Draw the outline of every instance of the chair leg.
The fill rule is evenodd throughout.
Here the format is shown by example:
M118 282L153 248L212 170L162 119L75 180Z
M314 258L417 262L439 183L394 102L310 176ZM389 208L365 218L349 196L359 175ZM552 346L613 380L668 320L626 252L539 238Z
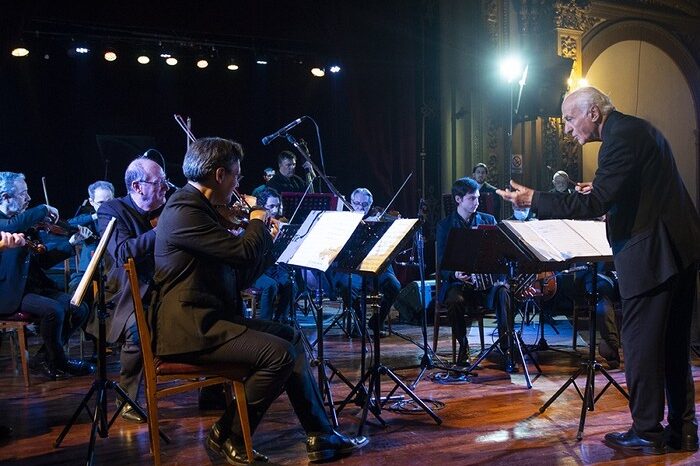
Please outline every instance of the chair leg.
M28 361L28 357L26 337L24 325L20 325L17 330L17 333L19 345L20 357L25 385L26 388L29 388L30 384L29 376Z
M254 463L253 446L247 407L247 401L244 384L239 381L233 381L233 385L240 422L248 461L250 463Z
M161 466L160 448L159 427L157 403L157 398L147 393L148 426L149 434L151 442L151 452L153 456L155 466Z

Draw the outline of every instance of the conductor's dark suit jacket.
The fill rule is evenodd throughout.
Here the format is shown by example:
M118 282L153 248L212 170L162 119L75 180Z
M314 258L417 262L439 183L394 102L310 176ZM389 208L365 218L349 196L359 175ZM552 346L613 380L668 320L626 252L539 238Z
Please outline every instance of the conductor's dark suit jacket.
M155 283L159 290L159 301L156 311L155 349L158 355L171 355L195 352L218 346L238 336L248 329L240 312L240 290L248 286L262 272L264 256L272 244L271 236L261 220L251 220L244 234L237 238L219 224L216 211L205 197L194 187L188 184L170 197L159 220L155 249Z
M160 211L146 212L137 207L129 195L105 202L98 211L98 231L103 234L110 220L116 218L115 229L107 244L107 253L109 257L105 258L105 267L107 276L105 286L105 296L108 307L107 333L106 338L108 342L116 342L121 334L129 317L134 311L134 307L127 273L123 267L129 257L134 257L137 268L141 296L143 299L153 275L153 253L156 236L150 221ZM94 320L90 326L91 333L96 333Z
M700 218L679 175L670 146L661 133L645 120L615 112L609 115L603 126L602 139L592 193L585 195L576 193L567 195L536 192L531 207L536 210L538 218L593 218L607 213L607 236L613 251L615 268L618 272L620 295L626 299L635 297L658 286L700 260Z
M47 268L52 266L73 254L73 248L67 240L55 238L52 242L46 244L47 252L40 255L33 254L26 248L14 248L0 252L0 315L12 314L19 310L23 296L32 289L58 289L57 285L43 272L42 268ZM39 205L14 216L10 218L0 212L0 230L12 233L21 233L25 232L49 215L47 205Z

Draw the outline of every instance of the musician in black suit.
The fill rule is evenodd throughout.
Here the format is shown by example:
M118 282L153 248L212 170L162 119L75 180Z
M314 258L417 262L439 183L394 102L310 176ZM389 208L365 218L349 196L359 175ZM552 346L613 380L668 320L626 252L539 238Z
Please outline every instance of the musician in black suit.
M496 187L487 182L489 170L487 165L483 163L479 163L473 167L472 174L472 178L477 182L480 194L480 203L478 209L479 212L487 213L494 216L497 222L501 219L501 211L502 199L496 193Z
M622 342L633 424L628 432L606 434L604 442L613 448L650 454L661 454L669 449L691 451L698 450L697 425L694 400L694 386L689 363L689 346L691 319L695 307L698 263L700 259L700 218L678 172L670 146L661 133L648 122L616 111L609 98L598 89L587 87L572 92L565 97L562 107L565 130L582 144L602 140L598 158L598 168L592 183L579 184L577 189L584 193L562 194L537 192L513 182L513 190L498 192L505 199L520 207L532 206L540 218L589 218L607 215L607 233L614 257L623 309ZM668 404L668 425L663 429L664 394Z
M67 358L63 347L70 337L87 319L89 310L86 302L77 308L70 304L70 296L59 289L43 270L60 262L74 253L73 246L83 241L90 234L83 228L69 238L55 236L51 238L51 243L46 244L46 253L35 254L26 248L15 248L0 252L0 316L12 315L19 310L41 318L39 328L44 345L33 362L51 380L71 375L86 375L94 372L95 367L85 361ZM57 221L59 215L57 209L44 204L29 208L30 198L24 174L11 172L0 172L0 230L10 233L22 233L42 222L51 223Z
M168 185L163 169L154 161L144 158L137 158L130 163L125 172L125 183L128 194L123 197L113 199L102 204L97 212L98 220L98 229L101 235L112 218L116 218L115 229L107 244L105 296L109 313L106 323L106 340L110 343L121 343L120 360L120 384L133 401L137 401L142 378L143 367L140 341L135 319L134 308L128 276L123 266L129 257L133 257L137 264L140 291L142 298L146 293L153 274L153 251L155 243L157 219L165 202ZM146 422L130 405L125 405L120 415L125 419L134 422ZM96 318L90 327L91 333L96 334Z
M479 307L494 309L497 315L499 335L503 335L507 329L507 311L510 301L506 287L501 282L481 284L477 277L469 272L440 269L441 286L439 299L446 304L455 336L459 345L458 363L468 364L468 352L467 329L472 325L464 318ZM471 178L465 177L455 181L452 187L452 192L456 205L455 211L438 223L436 232L437 254L438 263L442 262L449 233L452 228L476 228L480 225L496 225L496 219L491 215L477 211L480 193L477 182ZM514 362L507 360L506 370L515 371ZM504 341L500 346L504 352L508 349ZM495 276L488 275L488 280Z
M282 151L278 156L278 173L274 174L267 182L267 187L274 189L279 193L290 192L303 192L307 189L308 182L295 174L296 160L295 154L289 151ZM305 162L304 167L308 172L307 178L313 179L314 176L310 162Z
M251 373L245 382L251 431L255 430L271 403L285 390L307 436L307 452L311 461L336 459L365 444L367 439L351 439L335 432L326 416L318 386L312 377L299 332L292 327L271 321L243 318L240 291L249 286L265 265L265 256L272 245L272 238L264 223L269 216L265 209L252 210L249 224L242 236L234 236L220 224L214 205L229 203L240 176L242 149L238 143L220 138L203 138L192 143L185 156L182 170L189 183L171 196L160 218L155 247L155 283L159 290L159 303L156 310L155 348L161 358L177 361L214 364L225 368L227 364L250 366ZM235 403L232 403L211 429L206 441L208 449L223 455L230 464L245 464L245 452ZM267 461L266 457L256 452L256 461Z

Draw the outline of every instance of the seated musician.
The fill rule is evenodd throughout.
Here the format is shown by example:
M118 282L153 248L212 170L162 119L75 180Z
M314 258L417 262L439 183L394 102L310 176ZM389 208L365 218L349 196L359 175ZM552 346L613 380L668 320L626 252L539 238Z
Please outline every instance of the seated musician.
M273 264L266 267L263 274L257 278L253 286L261 290L258 318L288 323L291 318L294 307L294 299L296 292L290 271L285 264ZM265 188L256 195L257 205L264 207L270 217L277 219L281 217L282 209L280 194L272 188ZM277 305L274 304L277 297Z
M491 283L490 275L482 287L480 277L465 271L439 270L441 283L439 300L447 306L453 332L459 345L458 364L468 365L469 351L467 337L467 329L471 327L471 321L465 319L482 307L496 310L499 335L503 335L507 329L507 311L510 301L506 286L500 282ZM481 225L496 225L496 219L491 215L477 211L479 204L479 186L473 178L464 177L455 181L452 187L452 194L457 205L456 210L438 223L436 234L438 263L441 263L444 254L449 231L454 228L475 228ZM515 370L515 364L506 360L506 370L510 371ZM502 341L500 348L505 353L507 349L507 342Z
M98 229L101 235L112 218L116 219L114 232L107 243L105 297L110 312L106 322L106 341L110 343L121 343L120 362L120 385L133 401L137 402L143 371L141 345L137 329L128 275L123 267L128 257L133 257L138 265L140 290L142 297L146 293L153 274L153 249L155 244L157 217L165 203L165 197L168 190L168 184L163 170L160 165L149 159L141 157L132 161L126 169L124 178L127 191L126 196L110 200L101 205L97 211L98 217ZM134 422L146 422L128 403L121 412L122 418ZM96 320L90 329L96 335ZM121 399L116 403L121 406Z
M392 305L400 293L401 287L400 283L391 264L377 277L378 291L381 295L379 314L381 324L384 324L389 314ZM350 274L343 272L335 272L333 278L335 288L341 296L346 296L350 285L351 297L351 304L357 308L362 286L362 277L357 274ZM363 212L367 221L379 221L381 212L373 207L373 195L367 188L357 187L350 196L352 208L357 212ZM370 330L374 328L374 320L369 320L368 325ZM374 289L371 279L368 283L370 289ZM383 330L380 336L385 336L387 332Z
M71 281L69 286L69 290L73 290L77 287L96 248L99 241L97 222L97 211L103 203L114 198L114 188L111 182L105 181L96 181L88 186L88 197L78 209L75 216L67 221L68 224L75 226L81 225L89 228L93 235L84 242L80 250L78 269L71 277Z
M159 290L159 303L156 309L155 353L161 358L173 361L221 366L223 376L228 365L250 367L251 373L245 382L250 428L254 432L272 402L285 390L307 436L307 452L311 461L327 461L336 459L367 443L365 438L349 438L334 431L325 413L318 385L312 376L299 332L292 327L267 320L247 319L243 317L240 290L248 287L264 265L264 257L271 247L272 238L265 223L269 216L265 209L254 209L250 214L250 221L243 236L233 236L220 222L214 206L228 204L237 185L241 169L242 147L236 142L218 138L201 138L191 144L183 161L183 171L188 183L170 197L160 217L155 246L155 283ZM207 448L223 457L231 464L245 464L245 451L235 403L232 403L211 429L206 440ZM256 461L267 461L267 457L256 452Z
M496 187L488 183L487 179L489 171L488 166L483 163L479 163L473 167L472 175L473 179L477 182L481 198L478 211L493 215L497 221L501 220L501 211L502 199L496 193Z
M87 320L89 308L86 302L79 307L70 306L71 296L59 290L57 286L43 271L75 253L72 247L84 240L90 233L83 229L69 237L54 238L46 247L47 251L42 254L36 254L25 248L8 249L0 253L0 274L4 277L0 282L0 316L7 316L21 311L41 318L39 328L44 345L32 362L51 380L72 375L78 376L92 374L96 368L92 365L82 360L68 358L63 348L73 333ZM0 172L0 231L11 233L26 232L41 222L55 222L59 217L57 209L44 204L27 209L31 200L24 175L20 173Z
M278 173L273 176L267 182L267 187L274 189L279 193L290 192L303 192L307 189L308 182L295 174L296 160L295 154L289 151L282 151L278 156ZM313 170L309 162L305 162L303 167L307 170ZM314 175L311 175L312 180Z
M570 194L574 192L572 186L576 185L570 180L568 173L562 170L558 170L560 171L555 172L552 178L552 182L553 188L549 190L549 192L566 194Z
M272 167L268 167L263 170L263 183L255 188L251 193L253 197L257 198L258 196L267 186L268 181L275 175L275 171ZM257 204L260 205L262 204Z

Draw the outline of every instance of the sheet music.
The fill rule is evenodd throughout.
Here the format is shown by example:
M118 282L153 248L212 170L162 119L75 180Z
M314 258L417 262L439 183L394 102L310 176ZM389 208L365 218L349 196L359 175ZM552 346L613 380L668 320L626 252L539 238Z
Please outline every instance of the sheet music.
M549 261L564 261L578 257L587 257L610 256L612 252L607 244L605 233L605 226L602 222L590 221L556 220L557 219L525 222L507 220L502 222L518 235L523 242L540 260Z
M70 301L71 305L76 306L76 307L81 305L90 284L98 270L98 265L106 250L108 241L112 234L115 227L116 218L113 217L109 222L104 232L82 277Z
M613 252L607 239L606 225L604 221L591 221L569 220L564 220L565 223L575 230L593 246L601 255L612 256Z
M393 221L390 227L374 246L363 260L358 268L359 271L376 273L379 269L386 261L391 253L397 248L404 239L411 231L418 221L418 219L398 219Z
M290 245L279 258L278 262L285 262L291 265L310 268L325 272L348 240L363 218L363 212L312 211L307 218ZM290 247L294 247L289 260L285 260Z

